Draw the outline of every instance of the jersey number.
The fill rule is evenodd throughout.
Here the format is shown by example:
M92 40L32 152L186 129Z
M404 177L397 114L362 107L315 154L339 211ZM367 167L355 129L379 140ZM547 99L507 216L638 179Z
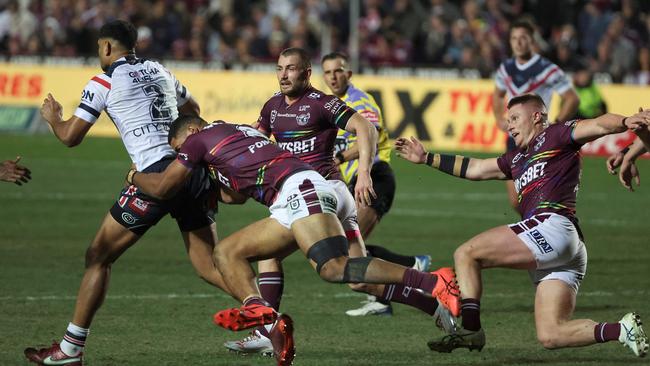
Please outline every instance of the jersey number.
M162 90L160 86L156 84L150 84L142 87L145 94L146 95L154 98L150 106L150 114L153 121L170 121L172 114L171 109L166 107L165 99L165 95Z

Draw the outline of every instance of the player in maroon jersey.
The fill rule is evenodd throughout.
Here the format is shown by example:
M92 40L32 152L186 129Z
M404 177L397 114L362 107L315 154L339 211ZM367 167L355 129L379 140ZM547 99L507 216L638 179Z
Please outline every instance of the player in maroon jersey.
M457 315L459 311L457 288L452 268L444 268L432 273L421 272L375 258L363 257L350 258L348 254L348 242L340 222L342 197L350 194L345 186L340 189L313 170L311 166L271 142L268 138L249 126L219 122L209 125L199 117L180 117L170 126L170 144L178 153L177 159L162 173L141 173L131 170L126 180L153 197L163 199L174 194L190 175L193 169L205 166L220 183L236 194L252 198L270 208L271 217L255 223L224 239L215 247L214 260L231 295L244 304L242 308L223 311L215 314L215 322L219 325L235 331L274 322L279 315L261 297L255 281L255 275L248 261L281 257L295 250L294 242L309 259L312 265L324 280L337 283L366 283L399 284L433 296L452 313ZM279 318L280 331L277 322L270 334L271 340L281 339L272 346L281 365L289 365L293 357L293 342L290 318Z
M608 114L592 119L565 122L549 125L543 100L538 95L526 94L511 99L508 104L508 131L515 141L517 148L496 158L480 159L426 152L422 144L416 138L396 140L396 148L399 155L415 163L424 163L448 174L471 180L513 179L518 196L518 208L523 221L497 227L475 236L456 250L454 258L461 294L462 330L429 343L430 349L442 352L450 352L456 348L482 349L485 344L485 335L480 323L481 269L498 267L527 270L536 286L535 317L538 341L547 349L582 346L614 340L618 340L642 358L648 350L648 340L643 331L639 316L629 312L617 323L599 323L586 319L569 320L575 307L577 291L586 271L587 254L575 212L576 196L580 180L581 163L579 149L585 143L606 135L644 127L650 112L642 112L630 117Z
M311 64L306 52L299 48L288 48L281 52L277 63L276 72L280 90L264 104L256 125L259 131L276 139L278 146L311 165L314 169L339 189L346 188L337 165L334 161L334 145L339 128L356 135L359 154L358 178L354 190L356 205L365 206L371 205L371 198L376 198L370 173L377 142L377 128L339 98L316 89L310 84ZM415 307L442 320L441 324L450 324L451 316L422 294L394 286L366 284L351 284L351 289L368 293L382 299L388 299ZM284 282L281 258L259 261L259 288L265 299L278 311L280 304ZM242 340L225 342L224 347L240 353L264 353L270 349L268 330L261 326ZM356 211L354 219L342 222L345 233L349 240L351 257L366 257L366 251L356 218ZM341 196L341 204L354 207L354 201Z

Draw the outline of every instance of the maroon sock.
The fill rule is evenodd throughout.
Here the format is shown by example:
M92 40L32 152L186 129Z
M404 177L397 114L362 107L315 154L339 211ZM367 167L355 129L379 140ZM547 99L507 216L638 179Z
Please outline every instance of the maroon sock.
M433 315L437 307L438 303L435 299L426 296L410 287L408 287L401 285L386 285L382 296L378 300L388 302L392 301L412 306L423 311L428 314Z
M597 343L602 343L619 339L619 336L621 327L620 323L616 322L617 323L600 323L595 326L594 331L594 336Z
M429 273L421 272L411 268L407 268L403 276L402 284L406 287L410 287L420 289L429 294L431 294L436 284L437 280L437 276L433 274Z
M277 311L279 311L280 304L283 292L284 283L283 280L283 272L265 272L258 275L258 281L260 293L265 300L270 303L273 308Z
M462 327L467 330L473 331L477 331L481 329L480 314L480 300L471 298L461 299L461 305Z

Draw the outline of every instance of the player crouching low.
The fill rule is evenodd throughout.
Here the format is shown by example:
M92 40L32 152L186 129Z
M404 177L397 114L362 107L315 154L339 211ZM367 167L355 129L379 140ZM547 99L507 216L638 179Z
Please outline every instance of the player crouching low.
M607 114L594 119L548 124L544 102L538 95L528 94L512 98L508 104L508 131L515 141L517 148L496 158L482 159L428 153L416 138L396 140L396 147L400 156L414 163L423 163L451 175L471 180L513 179L519 198L518 208L523 220L510 225L500 226L481 233L459 247L453 255L461 293L462 330L428 343L430 349L447 353L457 348L482 349L485 344L485 334L480 323L481 270L487 268L527 269L536 287L535 306L535 319L538 340L547 349L584 346L618 340L641 358L648 352L648 340L642 328L639 315L629 312L617 323L598 323L588 319L570 319L575 307L577 291L586 272L587 252L575 212L581 169L580 149L583 144L605 135L646 128L650 115L650 111L644 111L629 117Z

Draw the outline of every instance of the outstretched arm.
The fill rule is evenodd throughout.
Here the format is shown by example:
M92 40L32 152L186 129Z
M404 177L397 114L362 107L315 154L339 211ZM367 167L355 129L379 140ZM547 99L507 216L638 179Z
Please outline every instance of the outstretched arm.
M624 132L629 129L636 131L647 128L647 121L650 120L650 110L645 110L631 116L626 117L619 115L610 113L591 119L582 120L577 123L573 131L573 139L577 142L583 144L597 139L606 135Z
M135 185L144 193L152 197L159 199L168 199L173 197L183 185L190 175L191 170L175 160L163 172L157 173L144 173L135 171L135 169L131 169L127 175L126 179L127 183Z
M0 181L12 182L20 186L24 183L27 183L31 178L31 173L29 169L23 166L18 164L21 158L19 155L15 160L8 160L0 163Z
M427 152L421 142L415 136L409 139L403 138L398 138L395 143L398 156L417 164L426 164L447 174L470 180L477 180L506 179L505 175L499 168L496 158L482 159L470 158L459 155L450 155Z

